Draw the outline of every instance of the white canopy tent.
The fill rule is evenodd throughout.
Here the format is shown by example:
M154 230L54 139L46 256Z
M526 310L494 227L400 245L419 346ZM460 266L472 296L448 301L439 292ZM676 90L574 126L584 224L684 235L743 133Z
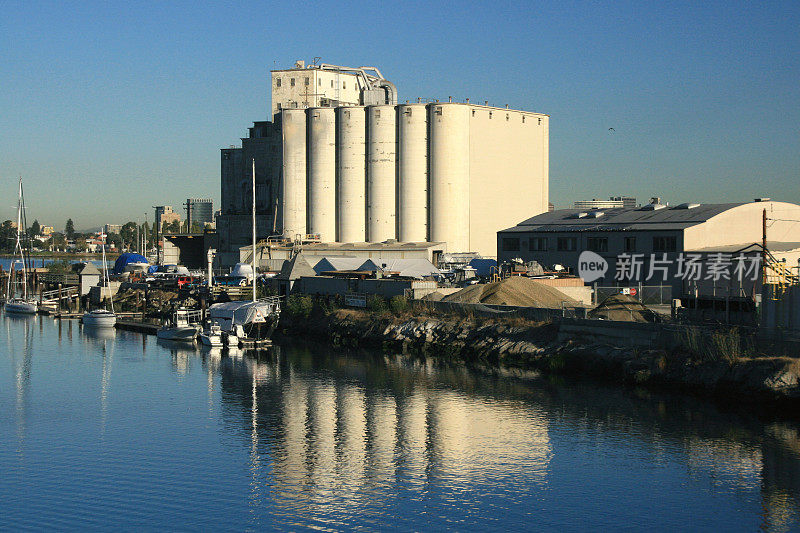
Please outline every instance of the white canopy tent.
M370 259L363 263L357 270L367 271L396 272L401 276L419 279L433 277L441 275L441 271L426 259L378 259L374 260Z

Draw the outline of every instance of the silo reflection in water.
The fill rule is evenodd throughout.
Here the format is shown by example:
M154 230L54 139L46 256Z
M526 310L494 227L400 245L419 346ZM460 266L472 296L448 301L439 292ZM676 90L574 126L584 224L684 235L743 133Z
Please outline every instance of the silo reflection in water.
M645 391L541 377L510 369L475 370L435 359L359 352L316 346L279 345L260 353L216 352L142 341L142 335L122 331L107 340L86 335L76 323L70 342L67 325L45 318L33 317L31 323L0 315L6 339L0 341L0 416L0 496L3 526L9 529L98 529L297 530L301 529L504 530L529 524L546 529L582 529L693 530L712 525L715 530L791 531L800 529L800 431L795 417L769 410L657 391Z

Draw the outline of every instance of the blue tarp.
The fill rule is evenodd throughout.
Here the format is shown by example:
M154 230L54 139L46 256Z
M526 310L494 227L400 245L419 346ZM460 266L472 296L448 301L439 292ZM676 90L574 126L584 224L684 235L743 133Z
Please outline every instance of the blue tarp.
M115 274L119 274L123 273L126 266L130 263L148 263L148 260L143 256L139 254L135 253L124 253L119 256L115 262L113 272Z
M491 272L491 268L497 266L497 261L493 259L475 258L470 261L469 266L475 269L478 276L489 276Z

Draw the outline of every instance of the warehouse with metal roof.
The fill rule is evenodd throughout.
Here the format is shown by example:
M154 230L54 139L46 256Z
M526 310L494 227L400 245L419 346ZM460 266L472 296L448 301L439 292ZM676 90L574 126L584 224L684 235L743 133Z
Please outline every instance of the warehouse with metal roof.
M706 264L709 257L728 259L742 251L752 256L759 255L766 231L767 247L775 258L796 267L800 252L800 205L757 198L754 202L715 204L687 203L672 206L655 202L639 207L602 210L565 209L541 214L528 219L513 227L498 232L498 261L536 261L548 268L558 264L578 274L580 254L585 251L592 251L607 261L609 268L596 282L608 285L617 285L636 282L672 284L675 295L691 290L740 293L754 290L754 285L714 276L691 280L678 267L687 254L701 255ZM628 261L634 255L640 262L639 269L642 279L619 279L616 267L621 258ZM653 258L662 263L669 263L672 269L666 277L659 271L653 275Z

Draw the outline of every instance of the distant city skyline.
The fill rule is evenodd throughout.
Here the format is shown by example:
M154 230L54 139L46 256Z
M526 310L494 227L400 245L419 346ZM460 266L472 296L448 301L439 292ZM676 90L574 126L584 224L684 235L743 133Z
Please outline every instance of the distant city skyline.
M306 7L291 3L196 4L187 2L145 3L122 6L102 3L48 4L6 1L0 25L0 73L5 85L0 97L0 193L7 200L0 208L0 220L12 219L16 177L24 178L29 223L36 219L61 231L68 217L81 229L153 217L152 205L180 205L189 197L208 197L220 205L220 148L237 144L253 121L269 119L269 71L320 55L328 63L377 66L398 88L400 101L428 98L481 101L550 114L550 200L558 209L578 200L624 194L644 200L656 195L674 202L736 202L764 196L800 204L800 107L800 40L796 32L800 18L800 3L673 3L662 5L622 2L606 4L463 3L458 5L414 2L388 10L372 2L343 7L330 1Z

